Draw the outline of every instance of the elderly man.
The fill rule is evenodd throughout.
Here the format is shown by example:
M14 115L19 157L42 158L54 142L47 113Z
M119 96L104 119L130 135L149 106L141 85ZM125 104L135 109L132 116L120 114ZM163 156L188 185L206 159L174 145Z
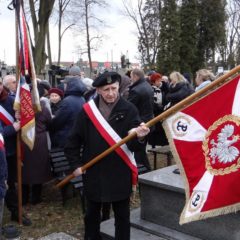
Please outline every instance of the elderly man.
M10 96L11 96L15 97L17 88L16 79L17 78L13 75L6 75L3 79L3 83L4 87L8 90Z
M85 164L117 142L118 142L130 132L135 131L138 138L132 140L104 158L84 172L83 178L87 203L87 209L85 217L85 240L101 240L100 234L101 208L103 203L111 203L114 212L115 220L115 240L130 240L130 197L132 190L132 185L136 185L137 177L137 169L135 161L131 151L141 148L145 142L144 137L149 133L149 129L140 120L137 110L134 105L123 99L119 94L119 84L121 77L118 73L112 72L106 72L96 78L93 84L97 91L98 96L84 105L82 111L77 118L65 147L65 152L66 156L70 162L78 162L78 167L74 172L75 177L82 174L81 166ZM83 147L83 154L80 160L80 148Z
M20 122L14 120L15 113L13 109L13 105L14 99L8 95L6 90L3 86L2 78L0 78L0 123L3 129L2 133L5 143L6 157L8 168L8 177L7 181L8 183L8 187L7 192L5 198L5 202L7 207L11 213L11 220L18 221L18 215L17 194L15 185L17 173L16 158L16 134L20 129ZM31 225L31 221L23 214L23 225L27 226Z

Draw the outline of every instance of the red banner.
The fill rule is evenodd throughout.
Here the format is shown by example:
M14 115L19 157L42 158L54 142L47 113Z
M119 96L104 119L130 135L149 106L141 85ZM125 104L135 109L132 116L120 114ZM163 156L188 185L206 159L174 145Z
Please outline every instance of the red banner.
M169 118L163 123L176 161L185 180L186 186L186 204L180 218L180 224L205 218L211 217L236 211L240 209L240 188L236 185L240 180L240 83L239 76L238 76L193 104Z
M25 126L27 124L34 119L35 115L35 113L34 113L31 99L31 95L30 91L22 86L20 90L21 102L21 112L20 110L21 118L21 127Z
M18 21L18 32L19 62L19 78L16 96L14 105L14 109L20 112L21 122L21 131L22 140L28 145L30 149L33 149L35 137L35 115L34 110L39 111L41 110L38 91L35 71L33 60L31 47L28 29L26 24L26 20L22 5L19 0L16 5L16 14ZM29 79L31 82L31 92L29 86L25 79Z

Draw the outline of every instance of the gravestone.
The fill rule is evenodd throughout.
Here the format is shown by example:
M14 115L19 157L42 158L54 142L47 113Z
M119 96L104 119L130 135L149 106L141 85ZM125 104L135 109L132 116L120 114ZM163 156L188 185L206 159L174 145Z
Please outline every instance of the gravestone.
M139 176L139 183L141 195L141 208L131 211L131 225L133 229L140 230L158 237L166 239L185 240L195 240L199 239L210 240L240 240L240 235L239 225L240 219L240 213L234 213L206 219L189 223L183 225L179 225L179 218L185 204L185 200L184 185L182 177L178 174L172 172L177 168L176 165L150 172ZM104 224L101 229L104 233ZM107 240L112 238L103 238ZM114 229L114 225L112 225L112 229ZM144 240L148 238L140 238Z

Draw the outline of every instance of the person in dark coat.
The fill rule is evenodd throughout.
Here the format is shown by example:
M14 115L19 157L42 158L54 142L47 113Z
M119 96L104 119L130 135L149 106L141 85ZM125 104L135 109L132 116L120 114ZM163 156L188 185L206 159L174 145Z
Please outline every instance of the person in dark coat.
M129 88L129 93L128 100L136 106L138 110L140 117L143 122L147 122L152 119L154 115L153 112L153 90L150 84L145 80L143 71L139 69L133 69L131 73L131 76L132 84ZM135 157L136 161L138 164L142 164L149 170L151 169L149 161L146 152L146 146L139 151L135 152Z
M4 198L6 194L7 186L7 165L5 153L3 135L2 137L3 129L1 122L0 123L0 239L2 239L2 231L1 233L2 227L2 222L4 207Z
M52 147L56 147L60 148L64 147L65 144L70 131L72 127L77 115L82 110L82 106L85 102L83 95L86 90L86 88L79 80L74 77L70 78L72 79L68 79L68 81L66 85L65 98L63 99L59 108L55 113L55 115L52 120L50 131L51 136L52 140Z
M192 86L190 84L184 77L183 75L178 72L173 72L169 75L171 83L170 81L169 91L167 95L166 96L166 101L167 103L165 107L165 110L170 107L174 105L190 95L194 92L194 90Z
M41 196L42 194L42 184L48 181L52 178L49 151L48 146L47 133L47 129L51 121L51 117L50 108L48 100L40 95L44 94L44 91L39 91L41 111L35 114L35 140L33 149L31 151L26 144L23 144L23 160L22 177L23 189L22 187L23 195L23 205L27 204L30 201L33 205L40 203L42 200ZM38 90L45 88L43 84L42 86L40 81L38 85Z
M131 81L130 77L126 76L128 75L123 75L121 81L119 91L121 96L126 99L128 98L129 90L129 86L131 85Z
M38 113L37 112L35 116L36 124L36 133L34 147L32 151L24 143L24 154L22 174L23 176L23 205L27 204L30 201L33 205L40 203L42 200L41 196L42 190L42 184L48 181L52 178L48 146L47 133L47 127L51 120L51 115L49 110L46 106L44 101L40 101L41 105L42 111ZM31 193L31 201L29 198Z
M162 75L158 73L153 73L150 77L150 82L153 89L154 95L154 109L153 107L154 113L154 117L160 115L163 111L165 103L165 97L168 91L168 83L162 80ZM164 130L162 126L162 122L159 121L151 132L149 136L149 138L148 142L153 148L157 145L159 146L163 146L168 145L168 141Z
M100 234L101 208L103 203L111 203L114 212L115 220L115 240L130 240L130 197L132 190L132 173L128 165L120 156L117 152L113 152L92 166L83 174L84 188L85 194L87 201L87 208L85 218L85 240L101 240ZM143 124L139 126L141 121L138 114L136 107L119 96L119 82L122 78L118 73L110 72L105 72L96 79L93 84L97 89L98 95L95 99L91 101L98 110L105 122L99 124L104 128L108 126L116 132L120 138L125 137L131 131L136 131L138 138L127 143L127 147L131 151L141 148L145 141L144 137L149 133L149 129ZM92 159L110 147L106 140L102 134L103 131L99 131L98 124L91 120L91 118L87 112L85 107L78 116L65 147L65 154L68 160L73 163L78 162L79 166L74 172L75 177L82 174L81 166L87 163ZM81 160L79 152L81 147L83 147L83 154ZM98 116L95 110L94 116ZM88 102L84 107L89 106Z
M6 157L8 168L8 177L7 181L8 187L6 194L5 199L6 206L11 213L11 220L18 222L18 198L16 189L15 185L17 178L17 171L16 140L16 135L20 128L20 122L15 120L15 112L13 109L14 98L8 94L8 92L4 89L2 80L0 77L0 105L11 117L14 123L10 124L6 123L0 116L0 121L2 125L3 129L3 136L5 143ZM22 221L23 225L27 226L31 225L31 221L27 216L23 214Z

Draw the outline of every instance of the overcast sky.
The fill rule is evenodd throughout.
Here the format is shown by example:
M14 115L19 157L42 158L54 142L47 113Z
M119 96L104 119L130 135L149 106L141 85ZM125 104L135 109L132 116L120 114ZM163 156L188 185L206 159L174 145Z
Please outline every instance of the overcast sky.
M121 15L119 10L122 5L122 0L113 0L107 1L111 7L105 10L100 10L109 27L107 29L103 29L103 33L107 36L103 41L102 46L97 51L92 53L92 61L111 61L113 56L113 61L120 61L120 57L121 53L125 54L128 50L130 61L136 62L137 50L137 35L134 23L133 23L127 18ZM0 0L0 28L1 32L0 43L0 60L4 60L8 65L15 64L16 60L15 45L15 12L7 9L7 7L10 1L4 0ZM76 50L77 45L79 45L79 41L70 30L63 36L62 47L62 54L61 61L77 61L79 55ZM50 32L52 40L52 55L53 61L57 61L57 41L53 41L57 38L57 32L56 28L52 27ZM83 54L83 59L87 61L87 56Z

